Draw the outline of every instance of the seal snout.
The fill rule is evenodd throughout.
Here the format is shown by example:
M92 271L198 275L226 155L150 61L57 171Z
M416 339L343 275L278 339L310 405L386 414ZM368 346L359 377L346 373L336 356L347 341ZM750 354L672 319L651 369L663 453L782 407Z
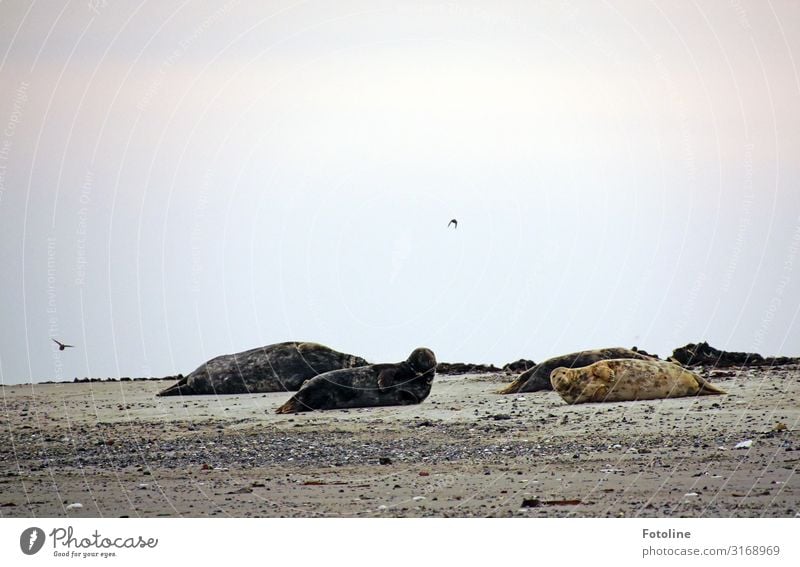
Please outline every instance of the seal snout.
M566 379L566 374L568 369L564 367L558 367L551 372L550 379L552 387L556 390L560 389L561 385L563 384Z
M417 373L425 373L436 367L436 358L433 352L427 348L416 348L410 355L407 360L408 365Z

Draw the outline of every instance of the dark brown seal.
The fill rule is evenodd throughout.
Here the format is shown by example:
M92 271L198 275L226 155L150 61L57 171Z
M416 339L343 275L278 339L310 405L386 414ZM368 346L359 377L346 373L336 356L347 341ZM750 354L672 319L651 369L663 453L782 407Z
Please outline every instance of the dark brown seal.
M508 386L497 393L505 394L531 392L543 390L551 390L550 374L555 369L560 367L573 368L586 366L602 360L621 358L644 360L656 360L653 356L647 355L625 348L605 348L603 349L581 351L552 358L541 362L520 375Z
M257 348L234 354L219 356L205 363L180 381L160 392L159 396L184 395L256 393L298 390L306 380L329 371L368 365L367 361L360 357L336 351L320 344L308 342L285 342Z
M436 370L436 359L433 352L426 348L418 348L413 351L406 361L393 364L378 364L356 368L332 371L312 378L288 401L277 410L278 414L292 413L322 409L330 409L419 404L429 395Z

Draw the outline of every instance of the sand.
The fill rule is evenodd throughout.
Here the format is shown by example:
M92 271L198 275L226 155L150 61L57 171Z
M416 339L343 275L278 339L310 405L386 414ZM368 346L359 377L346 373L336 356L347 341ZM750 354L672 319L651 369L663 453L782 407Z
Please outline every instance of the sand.
M794 517L800 514L800 484L796 473L800 459L800 366L711 374L711 380L730 395L648 401L568 406L553 392L503 396L493 393L514 376L500 374L437 376L431 395L422 405L277 415L273 411L291 395L286 393L225 396L155 397L165 382L147 381L6 386L1 389L0 427L6 440L0 448L0 517L653 517Z

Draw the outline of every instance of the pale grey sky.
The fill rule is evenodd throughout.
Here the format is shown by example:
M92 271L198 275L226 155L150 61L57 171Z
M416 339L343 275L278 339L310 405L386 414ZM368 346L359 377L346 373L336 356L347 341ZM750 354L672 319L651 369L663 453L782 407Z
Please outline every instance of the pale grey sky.
M94 2L0 3L0 287L0 380L10 383L79 377L162 375L188 372L212 356L285 340L312 340L377 361L403 360L416 346L430 346L441 360L503 363L523 357L536 360L584 348L636 345L663 355L684 343L705 340L720 348L800 356L800 5L796 2L269 2ZM78 346L57 352L51 336Z

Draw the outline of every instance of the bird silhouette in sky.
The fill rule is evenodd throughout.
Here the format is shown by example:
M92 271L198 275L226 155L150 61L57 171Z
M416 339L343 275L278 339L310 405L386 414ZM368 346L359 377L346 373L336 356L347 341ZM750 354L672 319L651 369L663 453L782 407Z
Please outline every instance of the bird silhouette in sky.
M447 225L449 229L449 227L451 224L454 225L454 228L457 228L458 222L456 219L449 220L451 221Z
M55 339L51 339L59 346L59 350L62 351L66 349L64 348L74 348L74 345L71 345L62 343Z

